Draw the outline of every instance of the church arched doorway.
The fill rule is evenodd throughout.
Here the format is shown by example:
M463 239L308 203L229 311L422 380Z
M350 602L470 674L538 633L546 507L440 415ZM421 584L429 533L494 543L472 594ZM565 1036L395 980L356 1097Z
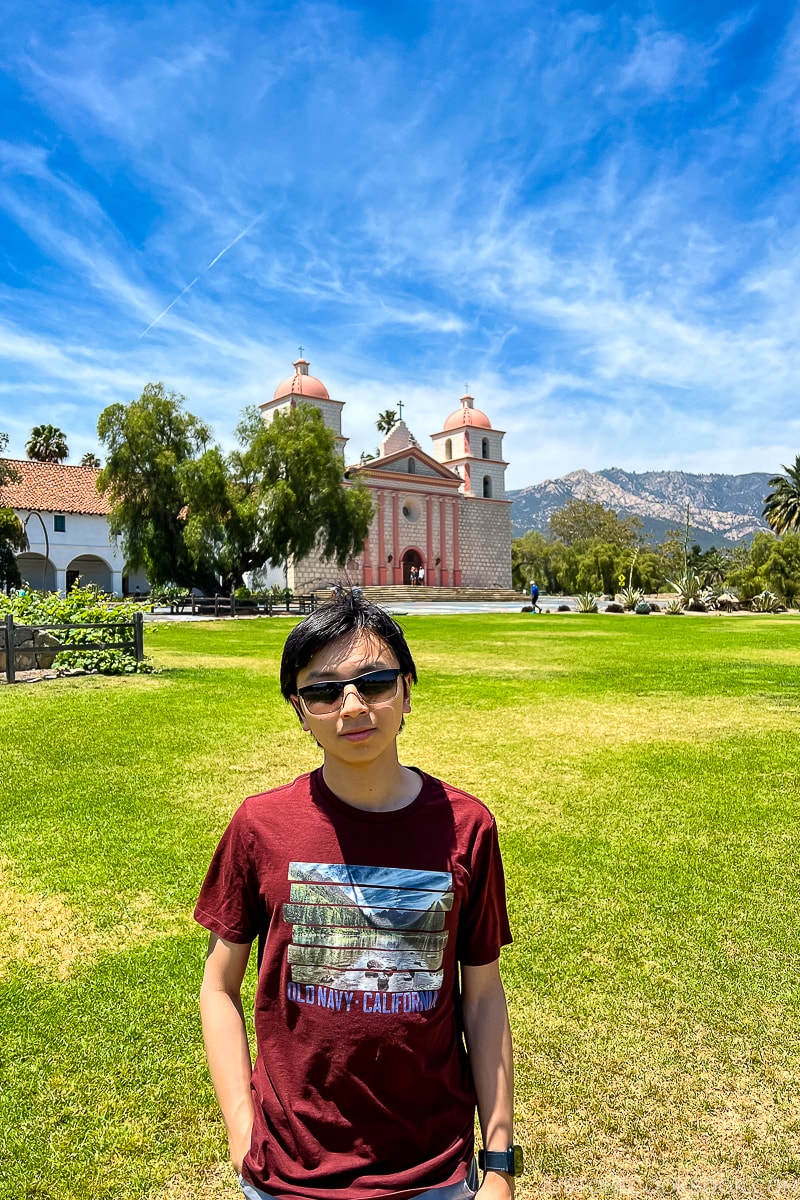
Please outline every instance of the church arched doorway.
M422 566L423 560L421 555L415 548L409 548L404 553L402 559L402 580L403 584L411 584L411 568L414 567L418 568Z

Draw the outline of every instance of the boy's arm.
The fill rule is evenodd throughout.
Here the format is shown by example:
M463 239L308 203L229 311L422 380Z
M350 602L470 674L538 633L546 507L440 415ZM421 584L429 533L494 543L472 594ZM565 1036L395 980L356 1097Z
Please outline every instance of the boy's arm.
M241 945L224 940L211 933L200 996L200 1004L205 1047L211 1078L226 1127L232 1161L237 1174L241 1173L242 1162L249 1149L253 1122L253 1108L250 1085L252 1067L240 991L250 952L250 944Z
M504 989L499 970L499 959L492 963L476 967L462 965L462 998L465 1035L477 1097L478 1113L484 1149L505 1152L513 1143L513 1062L511 1036ZM486 1171L479 1194L482 1200L506 1200L514 1192L514 1178L504 1172Z

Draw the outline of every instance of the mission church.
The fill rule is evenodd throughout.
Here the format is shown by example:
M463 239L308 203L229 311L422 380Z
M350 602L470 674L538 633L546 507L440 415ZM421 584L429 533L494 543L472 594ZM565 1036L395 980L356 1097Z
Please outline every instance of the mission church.
M346 469L344 486L358 479L369 489L375 510L363 551L346 565L347 582L364 586L410 584L412 567L423 568L425 586L488 588L511 588L511 502L506 498L502 432L493 428L488 416L475 406L473 396L463 395L459 407L446 418L440 431L431 434L432 453L423 450L401 416L382 441L377 458L366 459ZM259 406L267 423L275 414L303 403L317 407L334 436L343 456L348 439L342 434L343 401L332 399L325 385L309 372L309 362L301 357L293 364L295 373L277 386L272 399ZM287 586L297 593L336 582L341 571L315 554L287 565Z

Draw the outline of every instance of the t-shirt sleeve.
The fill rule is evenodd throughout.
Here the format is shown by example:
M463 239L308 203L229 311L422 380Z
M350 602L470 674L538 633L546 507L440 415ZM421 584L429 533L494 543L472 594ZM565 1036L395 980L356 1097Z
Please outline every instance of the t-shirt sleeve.
M481 966L495 961L499 956L502 946L510 944L512 939L507 912L504 873L496 826L492 817L479 830L474 842L472 860L472 870L468 890L468 897L459 922L458 958L466 966Z
M253 942L264 925L264 904L259 887L253 852L253 833L248 818L243 804L234 815L215 852L204 881L194 912L195 921L226 940L240 944Z

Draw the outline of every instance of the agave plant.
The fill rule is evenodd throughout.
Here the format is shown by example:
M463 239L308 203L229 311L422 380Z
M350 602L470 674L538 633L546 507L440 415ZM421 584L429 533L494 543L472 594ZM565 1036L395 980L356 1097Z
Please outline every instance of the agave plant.
M577 595L577 611L580 613L598 613L597 597L594 593L588 592Z
M676 598L673 598L666 603L663 611L665 615L684 615L684 608L680 600Z
M705 608L713 603L713 594L710 588L704 587L697 573L693 571L687 570L675 580L667 580L668 586L676 592L683 609L693 607L700 608Z
M750 605L752 612L771 613L782 611L784 607L779 597L767 589L766 589L752 599Z
M637 604L644 600L644 592L641 588L633 587L629 585L622 588L619 593L622 605L626 611L635 611Z

